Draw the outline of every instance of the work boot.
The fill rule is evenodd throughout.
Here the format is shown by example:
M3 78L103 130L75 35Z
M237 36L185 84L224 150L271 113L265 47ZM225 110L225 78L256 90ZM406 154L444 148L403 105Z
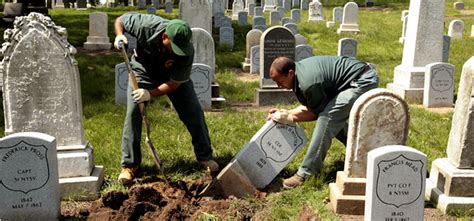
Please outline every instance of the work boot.
M211 174L215 173L219 171L219 165L213 160L207 160L205 161L199 161L201 165L205 167L205 168L211 172Z
M135 177L135 175L137 168L135 167L126 167L122 168L121 172L118 178L118 180L121 184L125 185L129 185L134 182L133 181Z
M298 186L299 186L304 183L305 179L305 178L300 176L296 174L291 177L283 181L283 188L286 189L292 189Z

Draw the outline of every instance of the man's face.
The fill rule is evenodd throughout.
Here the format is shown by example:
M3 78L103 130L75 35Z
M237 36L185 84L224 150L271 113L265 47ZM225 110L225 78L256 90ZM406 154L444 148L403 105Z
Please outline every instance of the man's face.
M172 53L173 53L171 46L171 41L166 33L167 32L163 33L162 37L162 41L164 46L167 51L167 52Z
M270 70L270 75L271 79L277 83L278 87L288 89L293 89L294 85L294 80L293 82L294 76L294 71L292 70L289 71L287 75L281 74L272 68Z

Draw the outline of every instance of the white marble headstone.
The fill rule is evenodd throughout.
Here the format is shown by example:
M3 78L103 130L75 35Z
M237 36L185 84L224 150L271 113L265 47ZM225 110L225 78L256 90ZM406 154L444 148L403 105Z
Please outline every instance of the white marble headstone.
M356 2L347 2L344 7L343 12L342 22L338 30L337 29L337 33L350 32L356 32L354 33L360 32L358 22L358 18L359 8Z
M234 32L233 28L229 27L221 27L219 30L219 44L220 46L224 46L224 45L231 49L234 47Z
M247 26L248 24L247 17L248 19L248 13L245 11L242 11L238 12L238 25L241 26Z
M260 66L260 46L258 45L251 47L250 52L250 73L253 74L259 74L260 69L259 64Z
M257 29L253 29L249 31L246 36L246 58L249 59L250 59L251 49L253 46L259 45L260 41L260 38L263 32Z
M180 1L179 6L179 11L180 19L187 22L191 28L201 28L205 30L209 33L212 33L212 9L210 4L208 0L188 0L184 1Z
M126 104L127 102L127 98L128 78L128 71L126 66L125 63L120 63L115 66L115 103L118 104Z
M425 81L424 87L423 106L426 107L453 107L454 87L454 74L455 66L447 63L438 62L426 66Z
M108 35L108 23L107 14L102 12L94 12L89 15L89 35L87 38L87 42L84 43L84 49L89 50L109 50L112 44L110 42Z
M244 11L245 11L245 6L242 0L234 0L233 4L232 5L232 20L238 20L238 16L239 12Z
M453 3L454 9L460 10L464 10L465 5L464 4L463 2L455 2Z
M323 14L323 8L322 4L318 1L314 1L310 3L309 3L308 22L321 22L325 20L325 18Z
M202 108L205 110L209 110L212 106L211 101L211 92L212 74L210 66L209 66L205 64L197 63L193 63L193 64L190 77L193 82L195 92L198 98Z
M214 75L215 71L215 56L214 41L210 33L205 30L201 28L192 28L192 42L195 50L194 54L194 58L193 62L196 63L200 63L208 65L211 67L212 76Z
M462 39L464 28L464 22L461 20L458 19L454 20L449 23L448 34L451 38L452 39Z
M339 40L338 49L338 56L356 57L357 53L357 42L355 39L349 38L343 38Z

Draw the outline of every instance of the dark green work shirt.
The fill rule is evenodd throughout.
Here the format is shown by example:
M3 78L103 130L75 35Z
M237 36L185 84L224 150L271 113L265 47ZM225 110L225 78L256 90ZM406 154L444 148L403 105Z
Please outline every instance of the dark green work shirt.
M168 20L155 15L134 13L129 13L122 15L121 20L125 31L133 36L137 38L136 56L132 57L132 67L139 70L151 78L156 81L165 82L170 79L177 82L184 82L188 81L190 77L194 54L187 56L178 56L167 52L162 41L162 35L165 31Z
M308 107L313 113L318 114L323 111L328 102L341 92L349 88L352 81L362 73L366 65L366 63L350 57L328 56L314 56L295 63L296 74L294 91L300 103Z

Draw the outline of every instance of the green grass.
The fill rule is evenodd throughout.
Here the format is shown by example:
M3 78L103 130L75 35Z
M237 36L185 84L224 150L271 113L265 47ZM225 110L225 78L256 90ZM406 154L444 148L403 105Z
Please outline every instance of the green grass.
M105 166L106 180L102 193L114 190L126 191L116 180L120 169L121 137L125 107L114 105L114 65L123 61L117 51L107 54L89 55L80 53L75 56L79 64L82 94L85 136L94 148L96 164ZM259 86L257 81L240 81L235 72L245 58L245 36L250 27L240 27L234 22L235 46L232 50L218 47L218 31L213 29L216 48L216 80L220 85L221 94L228 100L222 112L205 112L216 159L222 166L226 165L261 127L265 123L266 109L249 107L235 108L232 104L253 102L253 89ZM345 34L339 35L335 32L338 27L326 28L324 23L307 23L308 12L302 12L302 21L299 25L299 32L307 37L315 55L336 55L338 40L344 37L354 38L359 42L357 58L376 64L380 77L382 87L393 81L393 69L401 63L403 46L397 41L401 34L402 24L400 20L401 11L408 8L406 1L377 1L378 10L368 10L361 8L359 15L360 34ZM178 118L177 114L171 109L167 98L160 98L152 103L148 108L151 124L152 140L162 160L166 173L173 179L193 179L203 175L195 159L189 134ZM336 172L343 169L345 149L341 143L334 141L325 161L325 166L320 174L311 178L301 187L292 190L269 194L264 206L265 212L274 219L296 219L303 206L308 206L322 219L337 219L336 215L329 209L326 203L329 194L328 183L335 181ZM410 127L408 145L422 151L427 155L429 164L435 159L446 156L446 146L451 124L451 113L441 114L429 112L417 105L410 105ZM76 47L82 47L88 34L88 14L94 11L102 11L109 15L109 36L112 42L115 36L112 29L114 19L127 11L134 11L133 7L119 7L114 9L98 8L93 10L79 11L71 9L50 10L50 14L56 24L67 28L69 42ZM468 14L452 9L453 0L446 0L446 31L450 20L461 17L465 24L464 39L452 41L449 62L456 67L456 92L459 82L462 66L474 53L474 38L469 38L471 26L474 22L474 13ZM306 151L306 146L281 173L276 182L295 173ZM156 168L144 145L142 145L144 176L156 175ZM322 0L326 19L332 18L332 6L342 6L343 0ZM301 123L309 139L315 122ZM173 14L164 14L162 9L156 12L167 18L178 18L176 7ZM203 214L202 219L216 219L215 214ZM466 8L474 9L474 2L465 1ZM296 105L279 105L280 108L291 108ZM463 217L465 213L455 212L456 216ZM249 199L248 203L261 203ZM2 121L0 125L2 132L4 126Z

